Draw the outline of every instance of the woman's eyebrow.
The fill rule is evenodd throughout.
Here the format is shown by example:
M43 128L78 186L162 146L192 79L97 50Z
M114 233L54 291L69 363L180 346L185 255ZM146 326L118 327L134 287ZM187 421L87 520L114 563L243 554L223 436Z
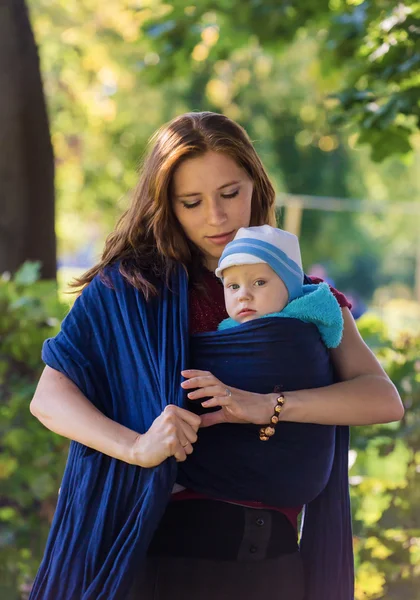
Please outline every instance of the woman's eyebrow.
M238 184L241 182L236 180L237 181L232 181L225 184L224 184L218 188L217 189L218 191L226 187L232 186L233 185Z
M196 196L201 194L198 191L197 193L193 193L179 194L176 195L176 198L184 198Z
M184 193L178 194L175 196L178 198L185 198L200 195L200 192L192 192L188 193ZM240 183L240 181L236 180L237 181L232 181L224 184L221 186L217 188L217 192L227 187Z

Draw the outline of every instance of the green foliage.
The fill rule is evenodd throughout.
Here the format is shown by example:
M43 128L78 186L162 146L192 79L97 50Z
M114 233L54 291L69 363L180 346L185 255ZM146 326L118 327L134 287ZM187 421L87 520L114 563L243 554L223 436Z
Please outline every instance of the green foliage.
M371 144L373 160L380 161L392 154L405 154L412 149L410 138L420 127L420 3L416 0L406 0L399 2L384 0L377 2L362 0L355 2L335 2L335 17L328 33L326 47L332 51L334 61L346 69L347 86L335 95L340 104L340 110L335 114L336 122L356 125L360 133L358 142Z
M356 132L339 129L329 119L333 107L325 100L347 83L353 61L344 60L339 35L347 30L344 22L332 29L333 17L346 14L348 3L304 0L297 11L289 2L202 2L194 4L180 0L170 3L154 0L143 3L119 0L81 2L77 0L29 0L32 22L39 48L56 162L57 216L56 225L60 262L69 265L75 254L83 247L89 266L99 257L103 241L125 207L137 177L136 170L150 135L164 122L187 110L216 110L238 120L249 133L279 192L338 197L368 198L386 206L402 200L416 199L420 193L419 164L407 165L395 159L383 165L372 164L366 149L356 145ZM301 243L305 267L317 262L325 263L336 282L368 299L376 286L386 284L398 273L404 283L412 285L413 259L418 231L415 219L393 215L389 217L306 210L303 217ZM383 144L386 151L395 145ZM333 48L330 42L338 36Z
M405 418L400 423L352 428L352 451L357 458L350 472L356 557L356 569L357 577L356 600L384 598L388 600L420 600L420 521L418 509L420 498L419 478L420 462L420 336L402 335L393 342L388 338L381 321L370 316L360 322L361 334L370 342L402 397L406 410Z
M0 280L0 426L1 435L0 476L2 491L0 509L1 534L0 539L0 590L2 599L13 600L17 597L17 589L33 576L41 558L49 526L52 518L68 445L67 441L44 428L30 413L29 405L42 370L41 349L43 341L48 337L54 336L65 313L64 307L58 302L55 283L38 281L39 263L26 263L11 280L5 273Z
M145 23L144 29L160 59L158 69L148 69L153 81L160 81L175 77L186 76L191 54L198 64L209 57L210 62L231 59L236 52L250 46L254 40L258 40L259 44L273 52L281 51L295 36L296 31L316 20L318 24L327 18L329 11L329 0L319 0L316 4L311 0L301 0L298 8L289 2L278 2L278 0L255 0L246 4L229 0L202 0L193 5L183 0L177 0L170 3L170 10L165 14L158 15L151 11L149 18Z
M367 0L339 0L317 2L301 1L297 10L291 3L259 1L246 4L230 1L200 2L196 7L180 0L172 3L168 14L156 16L153 12L145 23L145 31L154 50L160 58L159 68L145 69L154 83L176 77L183 77L189 73L190 57L194 58L193 72L222 60L232 60L237 51L256 43L275 60L282 60L282 51L304 30L317 31L317 37L323 42L322 59L324 72L340 69L341 78L330 98L335 98L340 106L337 110L330 104L331 123L358 126L360 144L367 143L371 146L373 160L380 161L393 154L407 154L412 148L410 138L420 127L420 84L419 71L420 5L417 0L405 0L397 3L393 0L374 2Z
M142 31L143 22L152 10L158 17L166 8L159 2L151 2L150 7L140 11L131 0L110 0L105 4L98 0L83 2L72 0L52 2L48 0L28 0L34 32L40 48L41 66L50 117L51 134L56 162L57 230L59 255L69 255L93 240L97 254L103 239L125 207L127 194L134 186L137 178L136 169L149 137L163 122L169 119L168 106L175 110L177 105L163 83L157 89L146 84L141 75L146 65L156 60Z

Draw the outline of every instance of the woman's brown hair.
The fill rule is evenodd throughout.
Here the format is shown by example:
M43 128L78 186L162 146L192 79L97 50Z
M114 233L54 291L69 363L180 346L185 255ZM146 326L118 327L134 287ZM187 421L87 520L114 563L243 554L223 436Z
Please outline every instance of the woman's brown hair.
M119 220L114 231L107 237L101 261L73 283L73 287L84 288L98 273L106 281L105 268L119 261L120 274L132 285L143 292L146 298L156 293L156 286L152 283L155 277L167 279L176 264L182 265L190 274L197 273L202 264L200 252L186 237L173 211L171 193L173 174L182 161L201 155L209 151L224 153L233 159L248 173L254 184L251 207L251 227L266 224L275 225L275 193L267 174L245 130L236 123L223 115L210 112L198 112L181 115L158 130L150 140L149 149L140 172L140 177L129 207Z

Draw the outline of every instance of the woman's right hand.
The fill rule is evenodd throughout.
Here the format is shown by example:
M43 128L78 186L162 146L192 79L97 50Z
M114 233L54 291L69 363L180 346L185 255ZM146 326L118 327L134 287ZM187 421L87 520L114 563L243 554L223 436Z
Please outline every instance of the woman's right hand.
M168 405L161 414L156 418L147 432L143 434L139 434L133 444L131 453L132 463L147 468L156 467L169 457L174 456L178 462L185 461L188 455L193 452L193 443L197 441L197 432L201 423L200 417L189 411L174 405Z

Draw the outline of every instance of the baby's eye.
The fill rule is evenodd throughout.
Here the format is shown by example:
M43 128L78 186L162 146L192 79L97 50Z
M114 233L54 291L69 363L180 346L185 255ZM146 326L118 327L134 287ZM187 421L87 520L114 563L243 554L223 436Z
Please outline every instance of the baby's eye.
M228 285L228 289L236 290L239 289L239 284L233 283Z
M255 284L257 287L264 286L266 282L265 280L260 279L255 282Z

